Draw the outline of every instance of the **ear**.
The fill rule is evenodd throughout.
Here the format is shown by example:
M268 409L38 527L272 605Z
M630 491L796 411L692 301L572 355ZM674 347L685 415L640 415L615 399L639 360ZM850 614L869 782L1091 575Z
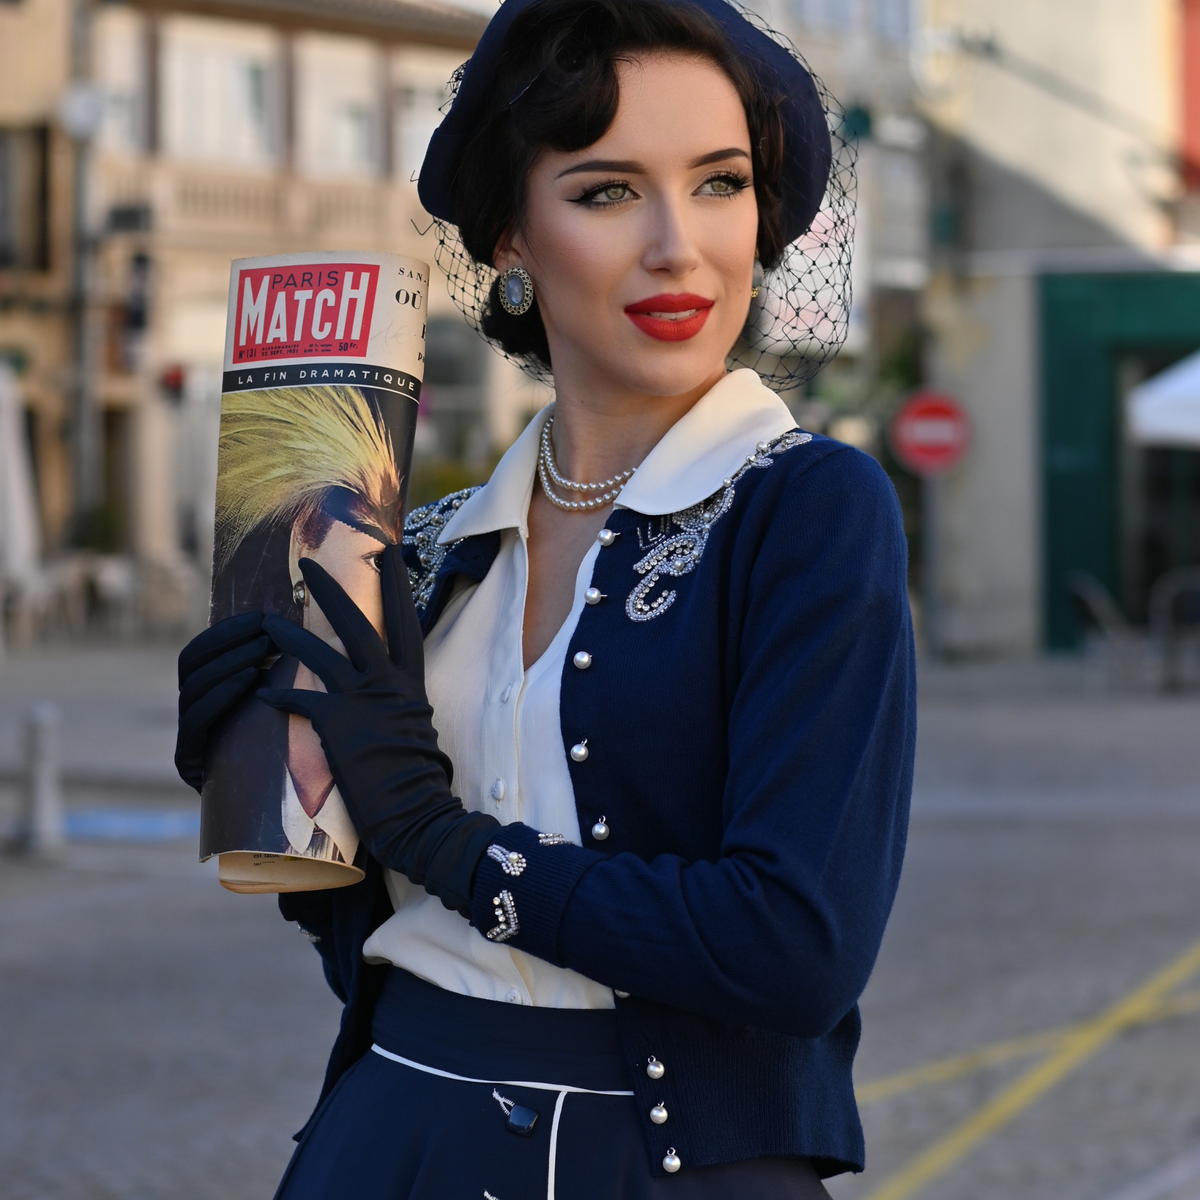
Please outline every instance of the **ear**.
M515 230L509 230L498 241L493 258L493 264L498 272L502 272L513 266L520 266L529 269L527 250L520 232Z
M289 542L288 563L289 582L293 587L296 583L304 581L299 565L300 557L306 557L306 550L302 545L299 537L297 525L295 523L291 529Z

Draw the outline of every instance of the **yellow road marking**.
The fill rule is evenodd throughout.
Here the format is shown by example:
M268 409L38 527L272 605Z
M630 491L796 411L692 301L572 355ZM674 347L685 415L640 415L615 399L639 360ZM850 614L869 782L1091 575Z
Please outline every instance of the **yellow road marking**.
M996 1065L1052 1048L1065 1037L1078 1029L1079 1024L1051 1028L1040 1032L990 1044L976 1050L867 1082L856 1088L856 1097L860 1104L870 1103L924 1086L949 1081L988 1066ZM1131 1021L1131 1025L1151 1023L1200 1010L1200 988L1164 999L1155 1010Z
M1168 993L1200 969L1200 941L1162 970L1097 1017L1076 1025L1061 1036L1055 1049L1041 1062L1024 1073L997 1096L932 1145L869 1194L866 1200L905 1200L952 1167L979 1142L999 1130L1129 1026L1145 1022L1159 1008Z

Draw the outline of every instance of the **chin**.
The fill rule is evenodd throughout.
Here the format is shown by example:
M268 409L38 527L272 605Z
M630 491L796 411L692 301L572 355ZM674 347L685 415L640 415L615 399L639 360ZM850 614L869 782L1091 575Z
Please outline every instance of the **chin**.
M630 390L656 396L673 396L694 390L724 371L727 355L713 351L711 346L692 346L685 343L661 343L650 346L629 347L618 361L608 363L613 377Z

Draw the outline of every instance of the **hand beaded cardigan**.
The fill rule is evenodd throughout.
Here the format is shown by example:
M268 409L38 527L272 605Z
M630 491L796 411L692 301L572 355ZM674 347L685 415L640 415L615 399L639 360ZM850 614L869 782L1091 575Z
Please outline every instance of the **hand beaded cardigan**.
M480 932L613 987L620 1034L654 1174L671 1147L687 1167L771 1155L809 1156L822 1176L863 1168L864 1148L850 1074L861 1028L857 1002L873 966L899 878L906 832L915 740L915 668L906 584L906 547L895 490L873 459L839 443L793 430L760 447L706 502L665 518L616 508L608 520L591 582L605 597L583 610L566 655L561 687L561 734L570 765L583 847L515 822L504 827L476 873L472 918ZM280 896L281 910L318 942L328 981L346 1005L322 1095L369 1046L371 1013L385 969L362 961L364 939L391 913L380 865L369 859L366 879L351 888ZM499 549L499 532L439 545L436 536L471 491L414 510L406 522L405 554L425 632L435 624L459 575L482 580ZM650 1122L649 1110L661 1102L670 1114L664 1125ZM645 1070L651 1058L666 1068L656 1081ZM572 664L580 649L592 655L586 670ZM599 842L590 833L601 819L610 832Z

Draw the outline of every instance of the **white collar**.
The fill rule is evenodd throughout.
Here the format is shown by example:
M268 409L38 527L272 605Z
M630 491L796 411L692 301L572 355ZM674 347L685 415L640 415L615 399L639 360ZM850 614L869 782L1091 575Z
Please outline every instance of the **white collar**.
M311 841L315 829L328 835L347 864L352 864L357 853L358 836L336 786L332 787L316 817L310 818L301 805L290 770L284 767L284 791L281 814L284 834L290 844L297 852L304 853Z
M770 441L797 426L786 405L747 368L727 374L666 432L619 494L616 505L646 515L668 515L693 506L719 490L724 479L732 476L759 442ZM543 407L501 459L487 484L464 502L439 534L438 543L514 527L527 534L527 514L534 483L541 430L553 410L553 404Z

